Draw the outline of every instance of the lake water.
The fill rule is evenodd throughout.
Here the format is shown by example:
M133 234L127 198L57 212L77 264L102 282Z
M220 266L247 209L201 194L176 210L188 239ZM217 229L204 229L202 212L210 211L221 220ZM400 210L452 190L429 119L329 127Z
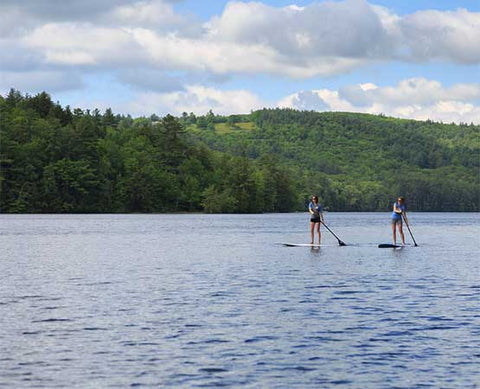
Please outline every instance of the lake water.
M391 243L389 213L383 213L327 213L325 222L349 246L343 247L323 228L323 242L327 245L319 249L283 247L280 242L309 243L308 214L224 215L0 215L0 387L11 388L207 387L286 388L480 388L480 214L410 213L412 231L419 247L379 250L377 243ZM407 241L412 241L405 228Z

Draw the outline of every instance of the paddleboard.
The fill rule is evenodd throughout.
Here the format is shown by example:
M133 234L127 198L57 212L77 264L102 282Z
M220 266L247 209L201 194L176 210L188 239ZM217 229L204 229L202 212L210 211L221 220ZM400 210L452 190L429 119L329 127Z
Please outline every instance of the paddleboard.
M289 247L320 247L323 245L315 244L305 244L287 243L282 243L282 245Z
M400 248L405 247L401 245L385 244L380 244L379 243L378 248Z

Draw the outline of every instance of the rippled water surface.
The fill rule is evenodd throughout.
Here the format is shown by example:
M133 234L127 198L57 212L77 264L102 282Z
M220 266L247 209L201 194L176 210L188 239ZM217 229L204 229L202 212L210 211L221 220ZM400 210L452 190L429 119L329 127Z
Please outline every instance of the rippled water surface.
M326 246L319 249L283 247L280 242L309 243L307 214L230 215L0 215L0 388L25 388L192 387L303 388L480 388L480 219L478 214L410 213L412 230L419 247L379 250L377 243L390 243L389 213L328 213L325 221L348 246L340 248L336 239L324 231L323 240Z

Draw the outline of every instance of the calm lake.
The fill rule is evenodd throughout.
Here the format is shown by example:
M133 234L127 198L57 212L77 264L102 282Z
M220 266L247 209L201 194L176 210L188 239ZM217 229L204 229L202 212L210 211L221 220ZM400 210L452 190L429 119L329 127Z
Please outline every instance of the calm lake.
M339 247L337 240L322 227L324 248L284 247L280 242L309 243L309 214L211 215L0 215L0 387L11 388L207 387L286 388L479 388L480 380L480 214L449 213L409 213L413 235L419 246L399 249L378 249L378 243L391 243L390 213L326 213L325 222L349 246ZM407 242L413 241L405 228Z

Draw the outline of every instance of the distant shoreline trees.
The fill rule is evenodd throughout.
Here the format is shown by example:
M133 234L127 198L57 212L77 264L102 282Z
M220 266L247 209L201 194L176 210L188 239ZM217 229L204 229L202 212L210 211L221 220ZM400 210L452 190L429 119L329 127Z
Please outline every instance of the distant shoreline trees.
M246 115L219 116L210 111L204 117L186 113L178 118L172 116L140 118L114 114L110 108L105 111L72 109L53 102L46 92L31 97L13 89L4 97L0 95L0 212L5 213L72 213L177 212L248 213L301 211L305 209L305 200L315 192L327 208L336 211L386 211L399 193L407 197L409 209L419 211L480 211L480 127L473 125L459 125L396 119L364 114L303 112L287 109L265 109Z

